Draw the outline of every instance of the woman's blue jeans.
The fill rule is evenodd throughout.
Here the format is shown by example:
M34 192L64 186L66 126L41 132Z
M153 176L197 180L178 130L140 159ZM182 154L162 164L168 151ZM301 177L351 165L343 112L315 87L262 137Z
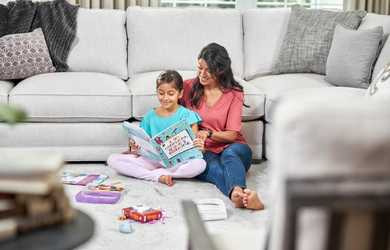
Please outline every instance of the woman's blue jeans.
M204 158L207 163L205 171L196 178L200 179L200 180L212 183L217 186L220 191L230 198L230 194L234 187L238 186L244 188L246 187L246 173L249 169L251 165L252 156L252 152L248 145L239 143L233 143L224 149L221 153L217 154L212 152L206 151L204 154Z

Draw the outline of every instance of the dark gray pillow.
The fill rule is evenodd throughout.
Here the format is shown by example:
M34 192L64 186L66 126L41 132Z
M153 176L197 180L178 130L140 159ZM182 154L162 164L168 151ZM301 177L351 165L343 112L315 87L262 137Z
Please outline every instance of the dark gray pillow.
M278 59L272 70L274 74L287 73L314 73L325 74L326 62L333 37L334 29L337 24L341 24L345 27L352 29L357 29L366 13L365 11L350 11L346 12L321 10L315 9L308 9L298 6L293 6L291 12L287 32L284 38Z
M363 88L367 88L369 84L373 67L377 57L379 48L383 37L383 28L379 26L371 29L361 30L353 30L347 29L337 24L335 31L326 66L326 75L325 80L337 86L341 86Z
M42 30L39 27L32 32L7 35L0 38L0 80L21 79L34 75L42 73L54 72L56 70L52 63Z

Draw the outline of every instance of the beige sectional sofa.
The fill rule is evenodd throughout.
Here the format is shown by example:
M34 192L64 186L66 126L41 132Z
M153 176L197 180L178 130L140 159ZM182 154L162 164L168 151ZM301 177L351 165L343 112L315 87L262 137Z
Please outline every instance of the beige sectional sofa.
M79 9L77 36L72 47L68 60L70 72L37 75L24 80L15 86L8 81L0 81L0 102L18 105L24 108L29 114L29 121L12 127L4 124L0 125L0 150L23 150L58 151L64 154L66 161L104 161L110 153L122 151L126 146L126 136L121 126L122 121L132 118L139 120L148 109L158 104L155 95L155 78L164 69L177 69L185 79L194 77L196 73L196 59L201 48L211 42L220 43L228 49L231 57L234 74L244 87L245 93L245 102L251 106L243 110L243 132L251 148L255 159L262 159L264 148L267 156L272 156L273 120L273 111L284 97L293 96L298 99L309 94L323 96L340 90L324 80L324 76L315 74L298 74L270 75L272 66L275 62L287 27L290 9L255 9L242 12L238 10L204 9L193 8L183 9L156 9L130 8L126 11L112 10L95 10ZM383 25L386 34L390 32L390 17L368 14L360 28ZM361 96L365 90L346 88L339 94L349 96ZM375 70L383 66L385 59L376 63ZM386 43L384 50L389 51L390 45Z

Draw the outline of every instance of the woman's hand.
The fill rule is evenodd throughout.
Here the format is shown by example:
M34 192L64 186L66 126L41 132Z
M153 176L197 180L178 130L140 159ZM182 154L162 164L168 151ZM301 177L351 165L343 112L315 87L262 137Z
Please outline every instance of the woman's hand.
M124 152L124 154L131 154L136 156L140 156L139 155L140 146L137 144L136 143L133 139L129 139L128 144L128 151Z
M207 130L200 130L196 133L196 137L204 141L207 139L210 132Z
M205 141L200 138L195 138L193 141L194 146L202 152L205 152L205 146L204 148Z

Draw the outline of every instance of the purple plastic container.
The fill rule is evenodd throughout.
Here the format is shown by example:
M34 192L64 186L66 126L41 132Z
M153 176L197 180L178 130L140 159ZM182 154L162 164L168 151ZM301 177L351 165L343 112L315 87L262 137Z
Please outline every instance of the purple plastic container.
M87 191L80 191L76 196L76 201L84 203L106 204L113 204L117 203L120 198L121 194L120 192L105 192L99 191L101 192Z

